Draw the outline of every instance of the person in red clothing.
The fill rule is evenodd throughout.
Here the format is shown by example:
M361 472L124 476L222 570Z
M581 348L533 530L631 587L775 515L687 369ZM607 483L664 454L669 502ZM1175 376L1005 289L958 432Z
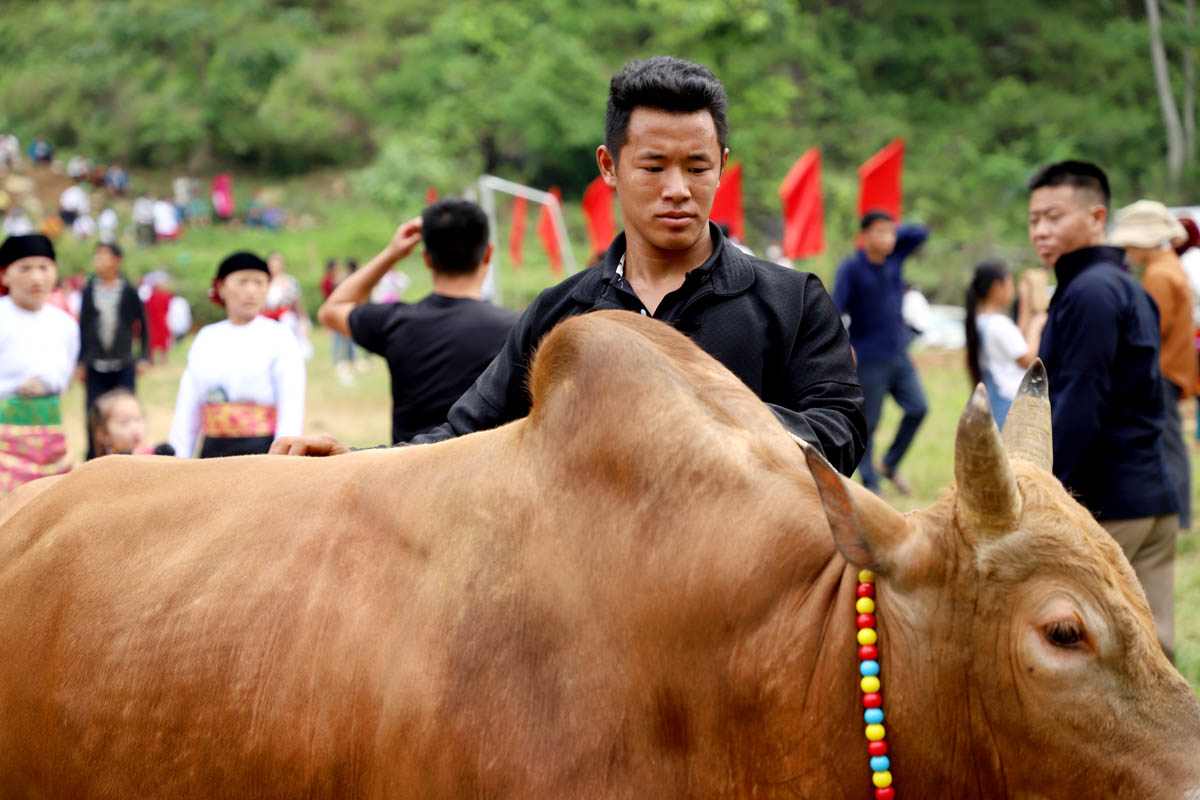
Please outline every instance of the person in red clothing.
M151 363L165 362L171 343L171 335L167 322L168 309L173 295L167 287L165 274L154 274L146 277L151 289L149 296L145 303L150 347L150 357Z

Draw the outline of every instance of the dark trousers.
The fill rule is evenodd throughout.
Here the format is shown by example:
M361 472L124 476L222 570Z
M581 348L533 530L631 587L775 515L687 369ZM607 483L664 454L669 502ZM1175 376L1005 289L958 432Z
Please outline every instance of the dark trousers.
M873 462L873 438L880 418L885 397L890 394L903 411L903 416L894 438L883 459L883 464L894 473L910 445L928 409L925 394L915 369L907 354L903 353L891 359L880 361L859 361L857 368L864 395L866 419L868 431L866 451L859 465L859 473L865 486L878 491L880 479Z
M85 421L88 445L87 460L95 458L100 454L95 451L95 442L90 423L90 411L96 399L111 389L123 387L135 393L136 368L134 364L130 364L118 370L110 372L104 372L96 370L89 365L86 369L86 388Z
M1180 389L1164 377L1163 383L1166 417L1166 425L1163 432L1163 447L1168 477L1175 488L1180 500L1179 529L1185 532L1191 528L1191 470L1188 449L1183 433L1181 416L1179 411Z

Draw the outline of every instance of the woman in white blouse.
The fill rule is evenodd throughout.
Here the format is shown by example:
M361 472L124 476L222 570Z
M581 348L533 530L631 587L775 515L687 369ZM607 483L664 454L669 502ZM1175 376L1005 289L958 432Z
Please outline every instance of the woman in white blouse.
M1000 261L985 261L977 266L972 280L966 292L966 320L967 366L973 384L984 382L997 426L1001 426L1026 370L1037 356L1041 333L1046 320L1046 312L1031 313L1027 298L1023 298L1017 324L1008 314L1014 300L1014 281L1006 266Z
M227 320L206 326L198 332L189 352L187 366L181 379L169 442L179 457L192 457L200 440L200 458L266 453L275 437L301 433L305 391L305 364L294 335L279 322L260 316L265 306L269 275L267 264L256 255L240 251L226 258L219 266L211 297L226 309Z
M61 426L60 395L68 388L79 354L79 332L77 323L68 313L46 302L58 279L53 245L45 235L9 236L0 247L0 283L4 287L0 301L0 497L21 484L42 476L64 473L70 468L66 460L67 445Z

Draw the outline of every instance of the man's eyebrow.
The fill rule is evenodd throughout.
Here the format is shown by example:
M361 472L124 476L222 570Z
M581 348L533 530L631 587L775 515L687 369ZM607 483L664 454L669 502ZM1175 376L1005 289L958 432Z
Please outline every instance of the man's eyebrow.
M694 160L711 161L712 159L711 154L704 152L699 152L697 153L690 154L687 156L687 160Z
M637 153L635 157L639 159L652 160L662 160L666 158L665 154L655 151L645 151L643 152Z

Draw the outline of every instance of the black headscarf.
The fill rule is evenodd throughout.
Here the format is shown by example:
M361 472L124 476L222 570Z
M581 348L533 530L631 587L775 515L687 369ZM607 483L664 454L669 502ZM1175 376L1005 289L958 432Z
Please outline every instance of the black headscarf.
M234 252L220 263L215 280L222 280L233 272L244 270L260 270L269 276L270 272L266 262L256 255L245 251Z
M41 234L29 234L31 235L9 236L0 247L0 270L16 261L25 257L43 256L55 261L56 256L52 243L49 238Z

